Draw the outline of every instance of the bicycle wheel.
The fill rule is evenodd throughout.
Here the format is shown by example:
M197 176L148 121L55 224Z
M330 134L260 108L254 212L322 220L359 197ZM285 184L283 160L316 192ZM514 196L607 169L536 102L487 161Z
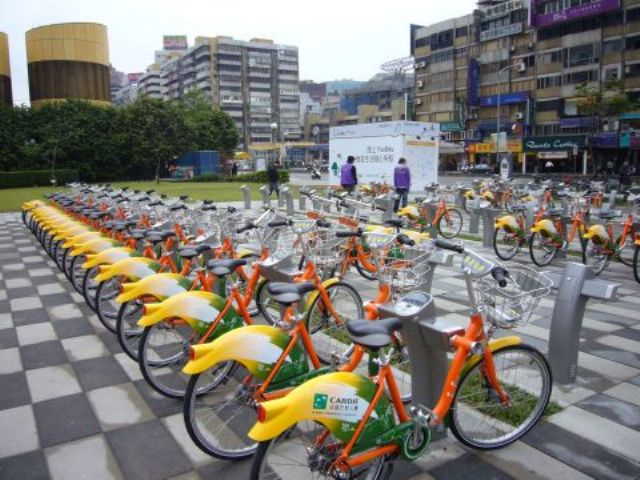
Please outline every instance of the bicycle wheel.
M188 350L194 334L193 329L184 321L162 321L149 327L145 327L141 337L138 352L138 360L141 371L145 379L154 390L163 395L170 398L183 399L190 376L182 373L182 369L188 360Z
M457 209L447 209L447 212L441 216L438 222L438 232L445 238L452 238L458 235L462 229L463 223L463 214Z
M582 254L583 263L591 268L595 275L599 275L606 267L608 265L611 258L609 254L604 247L604 246L599 243L594 243L593 241L589 240L583 249Z
M510 260L519 252L522 244L520 236L516 233L508 231L504 228L494 229L493 242L493 247L496 254L501 260Z
M115 333L118 313L120 306L114 299L119 295L120 282L118 277L114 277L99 284L96 290L96 298L95 303L97 316L103 325L110 331Z
M256 290L255 298L257 299L257 308L268 324L275 325L281 317L284 307L273 300L268 291L268 286L269 280L265 280L259 284Z
M529 250L532 261L539 266L546 266L550 264L556 255L557 248L553 241L550 238L546 237L539 232L534 232L529 239Z
M58 240L52 248L52 256L56 264L60 270L63 270L63 266L65 249L62 247L64 240Z
M349 355L352 348L352 343L346 331L346 322L351 320L364 318L364 312L362 300L355 288L343 282L338 282L327 287L326 291L332 307L339 318L334 318L325 304L320 294L315 297L307 313L307 327L317 354L321 362L330 364L332 351L341 357Z
M630 267L633 267L634 247L633 233L626 237L624 244L621 245L620 244L622 238L618 237L616 240L616 245L620 245L620 247L620 248L617 254L618 259L624 264Z
M225 460L236 460L250 457L255 451L258 445L247 435L257 420L254 396L257 380L246 382L252 375L238 362L221 362L203 373L191 376L185 395L183 414L186 428L192 440L201 450L210 455ZM212 378L215 378L216 386L212 387Z
M139 300L133 300L128 302L124 302L119 309L116 322L116 334L120 345L124 352L133 360L138 361L138 351L141 337L144 329L136 324L143 315L143 302Z
M89 307L95 312L97 308L96 305L96 296L98 284L99 283L95 281L95 277L100 273L100 266L95 266L85 271L82 283L82 292L86 302Z
M501 387L508 396L509 405L505 405L487 378L484 358L462 375L449 413L450 427L452 432L461 443L474 448L488 450L506 446L521 438L539 421L549 401L552 387L552 375L547 360L538 350L525 344L501 348L492 354L497 378Z
M277 438L258 444L250 475L250 480L295 479L300 480L309 478L320 479L338 479L337 472L326 471L341 452L340 443L332 434L326 435L326 428L320 424L309 421L303 421L298 423ZM385 462L385 457L378 457L372 461L355 468L347 478L356 478L360 480L375 480L381 478L383 473L392 468L392 462ZM316 439L323 438L322 444L318 445Z
M78 293L83 294L83 283L85 276L85 271L82 267L86 260L86 255L80 255L73 258L70 267L70 277L71 283L74 288Z
M636 246L634 251L633 260L633 269L635 280L640 283L640 246Z

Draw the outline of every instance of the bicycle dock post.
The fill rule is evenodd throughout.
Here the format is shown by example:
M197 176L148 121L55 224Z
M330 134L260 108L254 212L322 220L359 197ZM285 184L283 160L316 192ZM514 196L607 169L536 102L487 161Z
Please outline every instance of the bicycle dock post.
M287 187L286 190L281 191L281 196L284 200L283 201L286 208L286 212L288 216L292 216L294 213L294 206L292 194L290 188Z
M534 223L535 218L535 214L537 207L531 204L527 204L527 205L524 211L525 231L527 235Z
M269 208L271 205L271 200L268 189L269 187L265 185L263 185L263 186L259 188L262 198L262 204L263 208Z
M242 185L240 188L241 192L242 191L244 203L244 208L248 210L252 209L251 208L251 195L250 188L246 185Z
M493 239L495 227L495 221L500 212L500 210L490 207L481 209L483 228L483 246L489 248L493 246Z
M597 279L590 267L574 262L567 262L561 274L544 272L553 282L553 287L558 290L553 311L550 332L548 357L552 370L554 381L560 384L571 384L575 382L577 376L578 358L580 339L580 332L587 302L589 299L612 300L617 300L618 288L620 284Z
M480 198L475 198L471 207L469 208L470 212L469 233L477 234L479 231L479 219L481 211L480 202Z
M307 191L302 188L300 188L299 193L299 210L302 211L306 210L306 197L303 193L303 192Z
M437 403L444 385L449 367L447 353L450 348L450 338L454 335L464 333L464 328L442 319L438 319L435 314L435 307L432 296L428 293L421 291L414 291L402 297L395 302L379 306L380 318L386 318L394 316L400 318L403 322L402 336L407 343L411 365L420 366L420 375L412 375L411 381L412 387L412 403L433 409ZM446 427L442 421L436 428L431 430L433 440L446 437Z
M389 192L382 200L381 202L384 206L385 209L383 213L382 220L384 222L389 220L393 218L394 212L394 207L396 198L396 194ZM375 203L375 198L374 201Z
M455 254L453 252L440 250L441 251L435 251L432 256L429 260L430 268L425 282L420 288L420 290L431 294L432 283L436 268L439 265L449 266L453 266L453 262Z
M437 226L432 223L434 219L438 209L438 203L431 201L424 201L423 205L426 211L427 215L428 222L426 226L426 231L428 232L431 239L436 239L438 231Z
M280 188L280 193L278 196L278 208L282 208L284 207L284 203L285 201L283 193L289 190L289 187L285 185L281 187Z
M466 190L466 188L460 188L460 187L456 189L456 193L454 203L456 207L462 208L464 201L464 194Z

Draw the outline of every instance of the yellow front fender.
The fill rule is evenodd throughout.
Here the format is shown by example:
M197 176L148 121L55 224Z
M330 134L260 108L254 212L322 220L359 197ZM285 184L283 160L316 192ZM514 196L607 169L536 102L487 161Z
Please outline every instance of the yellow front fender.
M70 226L56 231L54 238L55 241L66 240L76 236L82 235L84 233L95 232L88 227L84 225L75 222Z
M119 241L105 237L98 237L76 246L70 251L70 255L74 257L77 256L88 253L98 253L105 250L122 245Z
M509 231L514 231L519 229L518 223L515 217L511 215L507 215L497 219L494 226L497 230L503 228Z
M531 228L531 232L535 233L538 232L544 232L550 235L554 235L558 233L553 222L549 219L542 219L535 223Z
M62 245L64 249L72 248L72 249L79 245L80 245L94 239L103 237L102 233L92 230L83 230L85 231L80 231L76 234L72 234L71 238L64 237L61 239L65 240Z
M508 347L518 345L522 343L522 339L517 336L507 336L498 339L494 339L489 342L488 348L492 353L498 350ZM466 361L462 371L462 375L475 366L478 362L482 360L482 355L472 355Z
M120 276L124 277L131 281L136 281L147 276L155 274L159 271L161 266L155 260L144 257L131 257L119 261L111 265L104 265L100 266L100 272L95 279L98 283Z
M187 322L194 330L199 322L210 323L218 316L219 310L217 307L219 297L211 292L201 291L186 291L188 292L179 293L159 303L151 303L145 305L145 315L136 323L141 327L148 327L160 322L169 318L179 318Z
M319 290L315 289L317 290L312 291L308 297L306 303L306 310L309 311L313 302L320 294ZM338 283L340 279L336 277L333 277L322 282L322 286L326 289L331 285Z
M126 247L113 247L94 254L87 254L85 263L81 267L85 269L89 269L99 265L111 265L123 259L141 256L140 252L134 249Z
M122 284L122 292L116 299L117 302L122 303L146 296L152 296L161 301L176 294L188 291L191 287L192 281L186 277L179 274L171 273L158 273L160 274L151 275L136 282Z

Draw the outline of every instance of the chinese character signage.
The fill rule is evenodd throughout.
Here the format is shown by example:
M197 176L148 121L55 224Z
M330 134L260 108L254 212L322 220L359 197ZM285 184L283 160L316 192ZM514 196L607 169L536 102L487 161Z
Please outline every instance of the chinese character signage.
M596 0L592 2L561 9L560 11L545 13L545 3L549 3L542 0L532 0L531 5L531 25L540 28L547 27L555 24L569 21L583 17L598 15L605 12L616 9L620 7L620 0Z
M163 38L163 50L184 50L188 48L187 39L186 35L175 35L169 36L165 35Z

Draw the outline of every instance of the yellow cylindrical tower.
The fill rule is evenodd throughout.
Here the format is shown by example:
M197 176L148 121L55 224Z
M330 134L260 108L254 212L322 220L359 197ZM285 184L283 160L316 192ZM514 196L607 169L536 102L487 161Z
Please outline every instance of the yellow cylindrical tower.
M110 74L107 29L105 25L94 23L64 23L44 26L32 29L26 32L26 44L31 104L37 106L46 102L74 99L84 99L93 103L106 104L111 103L110 90Z
M8 37L6 33L0 32L0 104L3 103L10 105L13 103L11 82L10 67L8 43Z

